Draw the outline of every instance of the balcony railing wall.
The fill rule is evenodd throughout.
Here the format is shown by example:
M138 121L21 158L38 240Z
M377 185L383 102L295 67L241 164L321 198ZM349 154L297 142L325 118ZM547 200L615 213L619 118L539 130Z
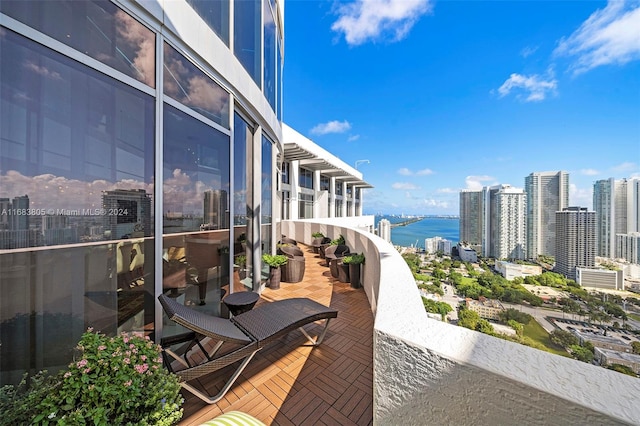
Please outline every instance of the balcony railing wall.
M362 282L375 317L374 332L374 423L379 424L464 424L485 425L508 424L596 424L601 425L638 424L640 420L640 405L636 402L640 391L640 380L615 372L482 334L427 318L415 281L400 254L388 243L373 234L353 228L338 225L328 219L320 221L282 221L282 234L307 244L311 242L313 232L322 232L332 238L342 234L352 251L365 252L366 260L363 270Z

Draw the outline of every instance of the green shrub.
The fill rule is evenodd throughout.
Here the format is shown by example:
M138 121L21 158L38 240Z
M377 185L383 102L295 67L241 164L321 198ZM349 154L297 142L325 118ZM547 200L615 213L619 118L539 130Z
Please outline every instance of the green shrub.
M288 259L287 256L283 255L279 255L263 254L262 259L265 263L271 267L276 268L287 263Z
M324 236L324 234L320 232L315 232L313 233L312 234L312 238L323 238Z
M82 337L77 347L78 353L76 360L70 364L67 371L60 372L56 378L58 382L36 407L32 422L45 425L54 424L82 425L86 424L101 425L173 425L182 417L180 386L178 378L163 367L160 347L152 342L148 338L124 333L115 337L108 337L99 333L93 333L90 328Z
M365 260L365 258L364 254L352 253L354 254L349 254L345 256L341 259L344 264L363 264Z

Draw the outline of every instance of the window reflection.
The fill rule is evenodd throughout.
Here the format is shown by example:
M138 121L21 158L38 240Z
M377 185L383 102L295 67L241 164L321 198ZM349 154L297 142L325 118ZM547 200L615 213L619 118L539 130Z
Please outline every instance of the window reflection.
M229 172L230 152L228 136L175 108L164 104L164 127L163 238L163 291L186 305L194 305L213 316L222 314L220 300L228 292L229 276ZM171 329L165 330L165 335L179 332Z
M121 72L152 87L155 87L155 37L152 31L147 28L109 1L104 0L100 1L50 0L45 1L3 0L0 4L0 11L93 58L116 69Z
M263 0L264 32L264 81L263 92L274 112L276 109L276 27L273 14L268 0Z
M0 72L2 79L0 106L0 208L8 214L0 220L0 334L0 383L17 382L24 371L46 368L52 371L67 364L71 358L70 350L89 325L108 334L134 330L153 333L153 307L154 303L153 250L154 100L149 96L3 28L0 32Z
M261 224L262 228L261 232L263 253L270 252L271 244L272 205L272 174L273 170L272 161L273 144L268 138L262 135L262 173L261 186L262 192L260 210Z
M164 48L164 93L183 104L193 109L216 123L228 128L229 124L229 94L176 50L172 47L165 43Z
M251 184L253 180L251 170L249 166L252 156L253 130L249 125L237 112L234 117L234 231L236 239L234 246L234 257L240 273L236 282L238 288L246 287L252 288L253 265L252 260L252 219L253 215L250 203L253 188Z
M234 54L255 82L260 86L261 70L261 9L261 5L260 1L254 0L234 0Z
M207 24L220 38L229 47L229 10L230 0L186 0L198 14Z

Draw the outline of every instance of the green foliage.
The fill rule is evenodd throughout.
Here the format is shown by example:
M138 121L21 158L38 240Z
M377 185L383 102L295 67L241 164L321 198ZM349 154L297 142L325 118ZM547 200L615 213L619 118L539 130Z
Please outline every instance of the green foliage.
M526 325L531 321L532 317L531 315L513 308L509 308L498 314L502 322L508 323L511 319L521 324Z
M238 255L234 257L234 262L241 267L242 267L246 266L247 260L247 259L246 255Z
M313 233L312 234L312 238L323 238L326 236L323 233L319 232L315 232Z
M579 339L574 335L571 332L558 329L551 332L550 337L551 341L560 346L566 348L579 344Z
M74 425L92 424L97 425L173 425L182 417L180 386L178 378L163 367L160 347L145 337L124 334L114 337L108 337L102 334L94 333L90 329L82 337L77 347L78 353L77 360L69 364L68 370L59 373L55 378L56 383L38 403L33 405L29 413L33 423L45 425L53 424Z
M447 313L451 312L454 309L450 305L444 302L439 302L426 298L422 298L425 309L427 312L440 314L443 320L446 317Z
M467 309L463 309L459 311L458 319L458 325L472 330L476 330L477 325L480 320L479 314L474 311Z
M268 265L272 268L276 268L287 263L288 259L287 256L283 255L273 255L266 253L262 255L262 259L264 263Z
M634 371L633 369L625 365L617 364L611 364L606 367L609 369L615 371L635 377L639 377L638 376Z
M640 354L640 342L636 341L635 341L631 343L632 350L634 354Z
M402 255L403 258L413 273L415 274L419 271L421 263L420 255L407 253Z
M3 386L0 390L0 424L9 425L15 425L30 424L35 414L35 407L50 394L54 391L56 386L59 383L55 376L48 375L46 371L41 371L27 380L28 374L25 373L21 381L17 387L10 385Z
M476 326L476 330L483 333L487 334L492 335L495 333L493 326L488 321L484 319L480 319L477 324Z
M575 358L583 362L590 363L593 361L594 355L589 349L578 345L572 345L568 348L573 356Z
M523 336L523 332L524 328L523 324L513 319L509 319L506 323L507 323L507 325L515 330L517 336Z
M330 245L345 245L345 239L342 234L338 238L334 239L330 242Z
M362 264L365 262L365 258L364 254L353 253L345 256L341 259L344 264Z

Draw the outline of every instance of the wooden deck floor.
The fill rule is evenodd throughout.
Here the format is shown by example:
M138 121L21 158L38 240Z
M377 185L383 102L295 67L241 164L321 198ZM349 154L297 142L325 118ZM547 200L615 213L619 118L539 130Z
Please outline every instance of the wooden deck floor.
M307 339L297 330L256 354L224 399L214 405L208 405L184 390L184 415L180 425L198 425L224 412L238 410L248 413L269 425L365 425L372 424L373 409L372 376L372 354L373 318L367 298L362 289L352 289L349 285L332 278L324 262L307 247L301 245L306 257L306 269L303 282L293 284L282 283L279 290L265 289L259 303L294 297L308 297L339 310L338 317L331 321L325 340L319 347L301 346ZM221 387L220 378L225 372L221 371L200 381L213 394ZM319 330L321 326L316 326L311 332Z

